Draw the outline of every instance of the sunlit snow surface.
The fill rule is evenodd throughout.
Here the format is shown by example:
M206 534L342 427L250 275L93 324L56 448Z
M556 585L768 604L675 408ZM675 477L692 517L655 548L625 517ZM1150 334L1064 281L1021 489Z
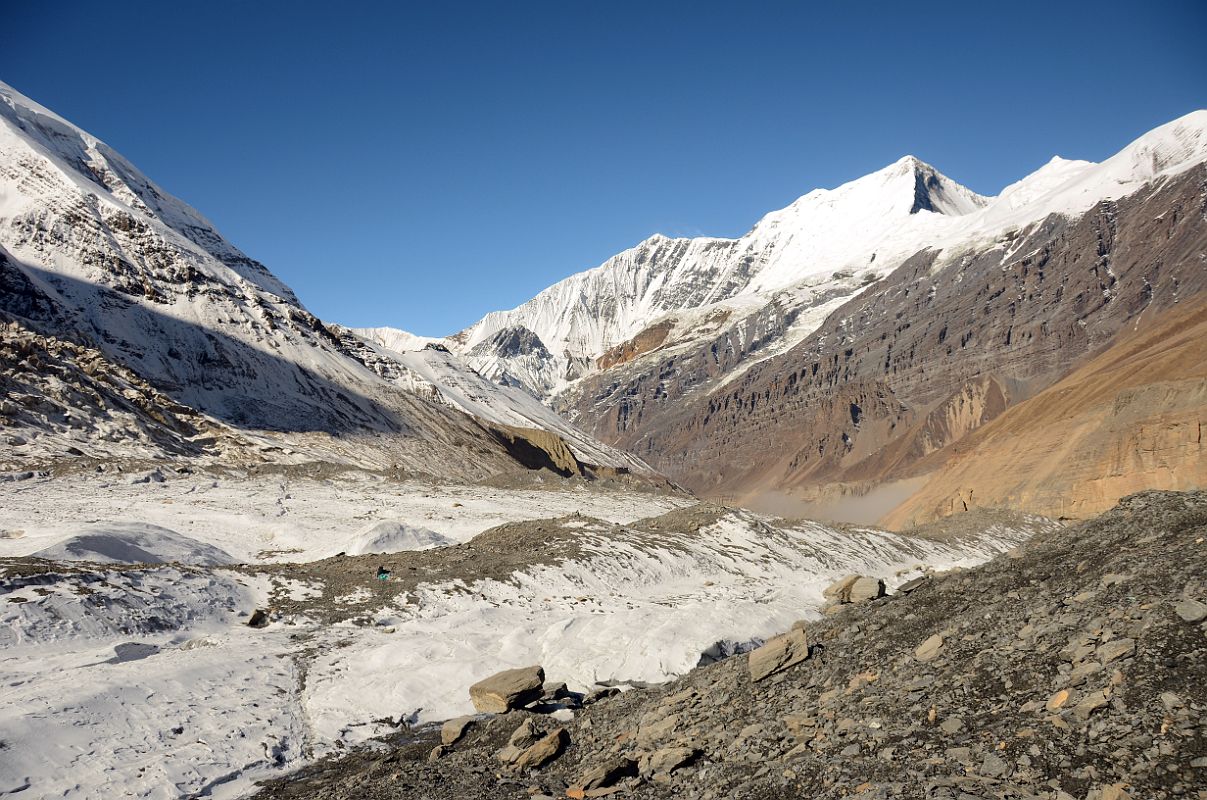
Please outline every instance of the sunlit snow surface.
M53 544L86 524L121 521L151 524L218 547L240 562L316 560L363 546L368 527L387 520L427 530L454 541L464 541L483 531L509 521L566 515L576 511L617 523L660 514L690 501L655 494L603 492L581 487L564 490L523 490L416 482L400 483L381 480L369 474L352 472L329 480L244 476L216 477L212 475L172 477L162 483L132 483L126 476L102 474L53 479L40 478L4 484L0 502L0 557L30 555Z
M1020 531L995 530L975 541L944 545L871 531L839 531L814 523L780 523L746 512L730 512L690 533L613 524L663 514L686 499L587 491L517 491L386 483L367 478L325 481L217 480L190 476L142 485L87 477L30 480L6 491L0 512L3 556L34 552L91 516L149 522L246 558L307 560L343 550L388 519L462 540L506 520L556 516L580 544L575 560L523 569L505 580L426 584L369 613L373 624L321 624L304 616L285 617L260 630L246 627L247 613L268 603L269 578L225 569L166 565L140 569L100 564L54 578L0 578L0 792L25 790L15 796L113 797L244 796L255 780L388 730L381 719L436 720L469 711L467 685L505 667L541 662L550 677L582 690L603 681L659 681L694 667L701 653L718 640L744 641L774 633L815 614L824 585L852 570L882 575L894 586L924 564L939 567L978 562L1020 540ZM368 573L365 585L347 597L327 597L320 581L288 579L282 588L291 596L349 603L373 597Z

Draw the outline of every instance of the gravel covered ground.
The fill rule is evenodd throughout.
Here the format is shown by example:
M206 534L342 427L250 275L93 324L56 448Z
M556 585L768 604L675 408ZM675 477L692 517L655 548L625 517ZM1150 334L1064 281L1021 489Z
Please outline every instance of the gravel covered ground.
M568 720L522 711L479 718L462 739L432 755L441 741L439 726L403 731L373 747L318 763L286 779L264 784L262 798L514 798L575 796L741 798L1034 798L1096 800L1207 797L1207 493L1147 493L1131 496L1098 519L1041 537L980 567L937 575L908 594L840 607L824 619L805 625L810 657L754 683L745 656L729 658L657 688L636 689L588 705ZM541 769L521 771L501 763L496 754L527 718L541 734L564 727L569 741Z

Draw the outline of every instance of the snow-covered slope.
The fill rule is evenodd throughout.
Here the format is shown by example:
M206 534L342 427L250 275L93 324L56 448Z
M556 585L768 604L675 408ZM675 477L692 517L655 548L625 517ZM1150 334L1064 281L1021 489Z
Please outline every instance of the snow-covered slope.
M383 520L370 525L358 533L352 544L345 552L352 555L387 554L413 550L421 550L455 544L454 540L426 528L409 525L404 522L396 520Z
M562 280L514 310L494 312L450 339L451 345L467 353L471 364L496 380L517 379L542 396L552 395L592 369L597 358L672 313L716 307L729 313L731 324L763 307L778 291L808 285L809 308L817 295L832 296L830 282L848 281L852 273L869 281L886 274L919 250L930 247L953 255L991 240L1003 231L1038 221L1053 213L1075 216L1102 200L1123 197L1145 183L1187 169L1207 156L1207 111L1197 111L1142 136L1102 164L1056 159L993 198L980 196L909 155L876 172L830 190L813 190L786 208L768 214L740 239L670 239L658 234L591 269ZM500 353L485 345L501 331L518 328L530 330L550 355ZM810 331L790 331L798 339ZM534 358L543 368L533 370Z
M429 344L443 342L441 338L416 335L400 329L388 327L353 329L356 334L396 352L405 352L421 349Z
M151 524L126 521L116 521L88 525L70 534L64 539L33 554L35 557L61 561L87 561L91 562L157 564L175 563L212 566L231 564L235 561L228 553L213 545L201 542L172 530Z
M224 239L204 217L154 184L106 144L0 82L0 322L11 320L28 336L55 337L96 349L109 361L127 368L176 402L244 432L273 431L278 443L329 460L350 460L362 466L391 466L461 477L479 477L516 466L503 445L463 412L478 413L471 402L447 402L387 380L368 367L277 278ZM561 429L565 424L546 410L520 425ZM22 440L57 438L50 423L29 426ZM74 410L80 418L107 414L101 401ZM106 452L71 440L77 455L104 457ZM70 389L82 398L91 396L82 377ZM419 342L413 337L390 343L404 348ZM594 446L586 436L577 435L585 451ZM55 443L38 448L39 453L55 453Z
M292 292L260 265L226 242L203 217L159 188L106 145L8 87L0 83L0 244L7 281L20 282L52 308L25 314L7 304L5 309L57 330L68 328L94 341L110 357L171 392L177 400L239 426L270 429L346 430L361 427L384 429L407 424L382 407L373 393L374 375L335 349L321 323L301 307Z
M305 381L303 370L331 372L333 357L324 365L309 352L314 335L297 332L289 313L302 314L291 292L259 266L227 244L202 217L162 192L103 144L9 88L0 86L0 174L4 188L0 210L0 239L6 250L6 271L20 271L34 290L55 301L74 326L90 332L159 383L176 386L179 399L224 418L272 427L273 405L281 416L298 409L301 391L283 395L268 390L273 385L322 387L320 373ZM235 374L245 393L269 404L251 403L233 393ZM372 416L368 406L346 413Z

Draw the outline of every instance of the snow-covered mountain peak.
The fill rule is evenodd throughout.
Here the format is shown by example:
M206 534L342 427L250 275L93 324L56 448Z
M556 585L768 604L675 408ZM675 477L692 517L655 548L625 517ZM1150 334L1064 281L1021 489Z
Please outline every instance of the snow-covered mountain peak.
M1111 157L1099 163L1055 157L1038 170L1006 188L971 223L968 232L989 233L1013 225L1023 225L1051 214L1074 215L1084 212L1100 201L1118 199L1135 191L1145 184L1179 173L1207 161L1207 110L1198 110L1156 128L1142 135Z
M456 345L468 352L506 328L524 327L533 333L556 358L591 360L637 333L661 314L723 302L736 297L777 291L814 276L841 270L864 270L877 259L911 254L954 219L982 208L987 200L910 155L878 171L831 189L814 189L785 208L766 215L745 235L737 239L706 237L687 239L655 234L594 269L567 278L516 309L488 314L482 321L454 337ZM546 372L558 376L555 383L576 372L560 368ZM536 391L548 391L553 386L532 386ZM486 374L497 370L474 364Z
M0 81L0 155L15 171L3 177L29 182L50 171L56 181L73 188L77 196L96 198L112 211L129 214L140 223L158 223L182 238L185 246L218 260L232 274L221 277L246 282L289 303L299 303L293 292L262 265L245 255L220 235L211 222L193 208L164 191L107 144ZM0 216L12 218L33 211L38 190L4 192L0 197Z
M672 239L658 233L595 268L568 277L512 311L493 312L452 339L454 346L466 352L503 329L521 326L535 333L557 364L541 360L541 380L523 382L538 394L554 393L610 349L629 340L666 315L720 304L750 310L785 290L809 289L808 296L826 294L821 285L858 286L890 271L920 250L954 251L1055 214L1078 215L1102 200L1120 198L1152 180L1207 160L1207 111L1196 111L1146 134L1102 164L1055 158L996 197L985 197L954 181L915 156L906 155L883 168L833 188L818 188L760 219L747 234L737 239L710 238ZM496 358L490 365L474 363L484 375L517 375L516 371Z
M397 353L405 353L424 349L428 344L445 342L442 338L417 335L401 329L385 326L387 327L359 328L351 329L356 335L380 345Z
M934 175L948 181L947 176L942 176L933 166L912 155L908 154L865 177L875 176L881 180L888 180L901 177L914 177L920 174L927 176Z
M906 156L884 168L831 189L817 189L801 197L786 208L766 214L745 238L761 241L780 235L782 230L789 229L791 238L806 242L814 257L798 248L792 248L790 257L795 260L820 262L829 265L831 258L816 259L818 245L822 253L848 247L852 241L877 239L902 229L928 228L932 225L926 214L916 221L906 217L924 212L945 217L956 217L974 213L988 204L989 200L945 176L933 167L912 156ZM793 278L817 271L806 267L804 271L797 269L783 270L760 282L759 290L772 290L789 285Z
M546 347L536 334L524 326L513 326L499 331L476 346L473 351L485 349L491 354L503 356L516 356L526 353L533 353L545 358L549 355Z
M655 234L597 267L562 280L517 309L493 313L450 339L482 374L492 376L541 375L539 383L520 378L530 389L544 395L582 375L601 354L631 338L665 314L769 294L831 273L860 273L905 258L952 228L956 221L983 208L989 201L912 156L907 156L877 171L831 189L816 189L758 221L748 233L737 239L702 237L687 239ZM492 352L488 360L480 345L502 331L519 327L530 330L550 354L524 365L503 363L514 357Z
M1024 207L1080 174L1096 165L1092 162L1081 160L1069 160L1055 155L1051 160L1037 170L1018 181L1005 187L993 202L994 207L1016 209Z

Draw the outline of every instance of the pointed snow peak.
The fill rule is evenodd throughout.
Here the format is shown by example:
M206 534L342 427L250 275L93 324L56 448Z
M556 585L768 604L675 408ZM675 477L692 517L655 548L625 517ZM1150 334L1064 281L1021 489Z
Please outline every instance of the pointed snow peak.
M812 192L801 198L847 196L861 204L868 202L869 194L880 195L879 200L873 202L890 204L893 213L917 214L922 211L949 216L959 216L974 212L987 204L987 199L945 176L932 166L913 155L906 155L875 172L828 191Z
M538 335L528 328L521 325L517 325L502 329L483 342L475 346L471 352L475 355L483 355L516 356L532 353L542 358L549 358L550 354Z
M891 170L896 174L906 174L923 170L927 170L934 171L934 168L912 155L905 155L884 169L887 171Z
M945 176L929 164L911 155L906 155L881 172L893 178L911 178L912 201L907 213L914 214L924 211L951 216L959 216L973 212L987 204L988 200Z
M878 176L886 180L906 176L916 175L920 173L928 175L932 174L944 177L931 165L912 155L906 155L868 176Z

